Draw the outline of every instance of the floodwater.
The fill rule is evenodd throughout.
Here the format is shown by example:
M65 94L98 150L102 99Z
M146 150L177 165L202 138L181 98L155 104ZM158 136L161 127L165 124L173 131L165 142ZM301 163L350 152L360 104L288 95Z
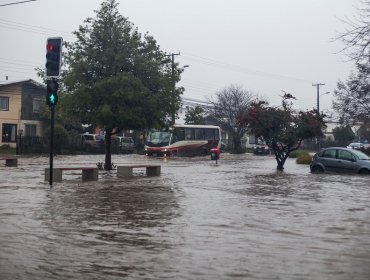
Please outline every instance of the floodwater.
M44 179L44 168L48 166L48 157L20 158L18 167L6 167L0 162L0 280L28 279L271 279L370 279L370 177L356 175L310 174L308 165L297 165L293 159L288 159L284 172L277 172L275 159L269 156L237 155L221 154L221 160L216 164L207 157L172 159L149 159L136 155L112 155L113 164L141 163L162 164L162 173L160 177L146 177L140 171L131 179L117 178L115 172L100 172L98 182L81 182L81 175L75 170L63 175L63 183L55 183L51 189ZM57 156L54 160L54 166L92 166L104 160L104 155L84 155L80 156Z

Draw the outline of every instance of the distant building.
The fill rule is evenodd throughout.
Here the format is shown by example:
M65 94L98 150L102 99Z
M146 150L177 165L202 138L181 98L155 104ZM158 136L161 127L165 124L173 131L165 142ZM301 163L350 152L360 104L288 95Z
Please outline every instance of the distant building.
M40 117L41 111L45 102L46 89L44 85L30 79L12 83L0 84L0 146L6 144L7 144L15 148L17 140L17 135L30 136L41 136L43 131L42 123Z

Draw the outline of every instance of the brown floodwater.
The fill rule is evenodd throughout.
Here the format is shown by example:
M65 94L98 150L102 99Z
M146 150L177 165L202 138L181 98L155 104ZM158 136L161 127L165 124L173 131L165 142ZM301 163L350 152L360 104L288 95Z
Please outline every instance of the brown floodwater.
M63 182L54 184L52 188L44 180L44 168L48 166L48 157L20 158L18 167L6 167L0 162L0 280L28 279L271 279L370 279L370 176L327 174L310 174L308 165L297 165L293 159L288 159L284 172L277 172L275 159L269 156L237 155L221 154L221 160L216 164L207 157L170 159L149 159L136 155L112 155L113 164L141 163L162 164L162 174L158 177L147 177L139 170L132 179L117 178L115 171L110 172L100 171L98 182L81 182L81 175L76 171L70 171L63 175ZM79 156L57 156L54 160L54 166L93 166L98 162L104 161L104 155L83 155Z

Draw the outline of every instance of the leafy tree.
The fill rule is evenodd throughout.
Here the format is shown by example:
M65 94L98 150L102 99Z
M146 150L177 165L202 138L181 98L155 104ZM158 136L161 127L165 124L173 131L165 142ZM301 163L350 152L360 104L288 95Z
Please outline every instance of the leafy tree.
M205 119L204 117L205 111L202 107L198 106L197 106L193 108L189 108L185 115L185 124L202 125L206 124L205 123Z
M70 113L69 110L70 104L67 104L72 101L68 99L63 92L65 92L65 88L63 83L60 78L58 81L59 86L58 93L58 97L59 97L57 106L55 108L55 120L56 124L62 125L67 131L82 132L82 125L79 117ZM50 109L45 102L41 109L40 118L46 127L50 124ZM36 68L37 74L42 79L45 85L47 80L45 70L44 68Z
M336 141L346 142L348 143L352 141L355 137L355 133L354 133L349 125L345 125L347 126L342 126L334 128L333 131L333 135Z
M142 36L129 20L118 13L116 0L105 0L96 14L96 18L88 18L74 34L78 37L76 42L66 44L67 50L65 57L66 71L63 75L69 112L79 117L82 123L95 125L105 129L106 146L105 163L105 169L111 169L111 136L118 131L124 129L135 129L161 127L166 124L173 105L178 108L182 88L176 89L174 97L172 93L172 85L179 80L182 69L175 63L173 72L170 64L165 62L168 57L159 47L153 37L146 34Z
M83 129L79 117L70 113L68 109L70 105L66 102L72 101L62 94L59 94L59 99L58 103L55 107L55 123L64 127L67 131L71 131L75 132L82 133ZM45 127L50 126L50 108L45 104L41 107L40 115L40 119L43 123Z
M241 140L244 135L247 131L247 127L248 123L246 121L242 123L239 121L244 112L245 112L256 98L253 94L243 89L239 86L232 85L224 89L216 94L216 100L210 100L210 102L214 107L208 111L210 117L216 120L216 122L232 137L232 142L231 153L243 153L245 149L242 148Z
M325 126L322 115L318 114L317 110L307 111L301 111L297 112L292 109L292 104L291 99L296 99L290 94L284 93L283 98L282 107L271 107L264 101L252 104L244 114L240 121L243 124L249 124L250 132L265 142L272 150L276 158L278 170L283 170L285 162L291 152L298 149L304 139L309 139L323 136L322 130Z
M62 126L58 124L56 124L54 128L54 143L55 151L60 153L64 147L65 148L68 147L69 143L69 138L67 130ZM50 140L50 127L47 127L44 132L44 136L47 143L50 144L49 142Z
M340 121L346 123L352 123L362 121L370 121L370 64L357 64L357 72L350 75L349 79L345 82L339 81L337 84L337 89L334 90L334 95L336 99L333 103L333 109L337 112L340 117Z

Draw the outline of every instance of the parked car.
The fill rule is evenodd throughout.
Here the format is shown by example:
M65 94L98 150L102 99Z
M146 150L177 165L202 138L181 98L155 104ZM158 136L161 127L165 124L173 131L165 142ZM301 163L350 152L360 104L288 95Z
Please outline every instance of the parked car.
M119 139L119 146L120 152L125 153L133 153L134 149L135 149L135 145L134 141L132 137L118 137Z
M100 152L104 150L104 135L96 134L92 134L84 133L86 134L81 134L81 140L82 150L88 152Z
M352 149L356 149L360 150L365 148L365 145L363 143L355 142L353 143L351 143L346 147Z
M358 174L370 174L370 160L369 156L358 150L349 148L331 147L322 150L314 155L313 159L310 165L311 172L314 173L330 171L333 172L360 173Z
M256 144L253 148L253 153L256 155L267 155L271 154L271 149L265 144Z

